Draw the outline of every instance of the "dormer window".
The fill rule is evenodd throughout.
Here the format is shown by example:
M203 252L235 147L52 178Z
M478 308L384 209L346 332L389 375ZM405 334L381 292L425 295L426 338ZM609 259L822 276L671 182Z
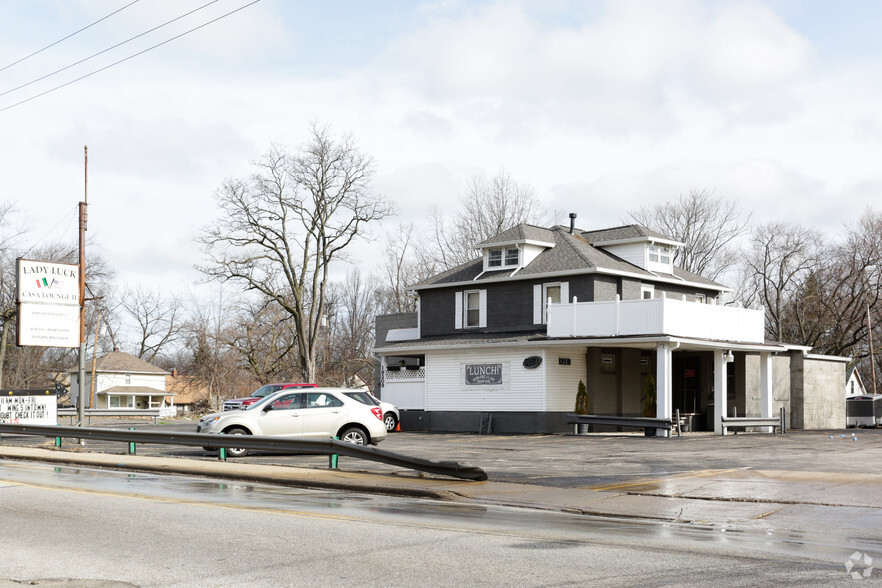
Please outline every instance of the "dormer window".
M500 267L502 264L502 250L491 250L488 254L488 267Z
M517 267L520 262L520 249L516 248L506 248L504 249L490 249L487 253L487 268Z
M505 266L515 265L515 266L519 264L519 249L515 248L508 248L505 252Z
M649 261L654 263L669 264L671 263L671 249L666 246L649 245Z

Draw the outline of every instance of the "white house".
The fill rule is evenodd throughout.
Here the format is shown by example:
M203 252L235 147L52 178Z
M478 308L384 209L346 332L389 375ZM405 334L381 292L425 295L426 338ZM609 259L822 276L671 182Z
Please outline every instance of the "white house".
M86 407L98 409L159 409L168 413L168 417L174 415L174 393L166 391L166 378L168 372L130 354L116 350L94 361L94 387L93 378L92 360L86 361L85 388ZM73 369L70 373L70 394L72 402L75 406L79 398L78 371Z
M401 418L403 428L457 431L530 432L567 432L566 413L573 411L579 381L586 383L591 413L602 415L641 416L648 387L657 388L654 415L668 420L676 410L699 426L724 434L722 416L774 417L783 406L790 427L808 429L845 427L845 398L840 394L847 358L809 355L810 348L765 340L763 311L723 306L722 297L730 288L674 266L673 260L680 243L636 224L597 231L578 231L572 222L569 228L520 225L476 245L476 259L412 286L419 299L419 312L377 317L375 354L381 360L377 382L382 398L408 411Z
M846 378L845 395L848 397L868 394L861 377L855 367L850 367L847 371Z

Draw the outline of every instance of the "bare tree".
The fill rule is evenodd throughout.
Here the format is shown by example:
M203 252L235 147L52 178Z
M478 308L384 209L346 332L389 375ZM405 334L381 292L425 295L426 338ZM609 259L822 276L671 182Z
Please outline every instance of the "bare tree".
M238 306L230 333L226 342L239 353L246 369L257 382L265 384L275 381L291 381L303 379L298 363L292 360L296 357L296 339L292 317L272 299L267 297L245 300Z
M228 345L229 333L229 310L222 289L210 303L203 301L193 301L193 313L186 325L186 334L187 344L192 353L192 363L183 371L208 389L210 406L215 410L219 410L223 399L232 395L232 391L239 388L236 384L239 379L238 354Z
M831 243L820 253L817 265L808 275L791 303L794 308L788 315L790 319L787 335L793 341L812 346L819 353L837 355L849 355L857 360L868 355L868 316L879 313L882 288L879 275L882 270L882 244L878 241L882 232L882 215L867 210L857 222L845 228L845 237L838 242Z
M737 240L749 232L750 214L743 214L737 201L716 197L712 190L692 190L675 201L654 205L644 205L637 211L628 214L634 221L661 234L684 243L675 253L674 265L712 280L718 279L732 267L737 256Z
M793 316L797 311L797 306L793 304L811 273L817 269L819 261L818 246L822 239L818 231L797 225L772 222L761 225L754 230L745 262L746 272L742 298L747 304L752 302L764 306L766 313L766 329L769 336L776 341L785 341L790 331L788 325L793 323Z
M133 335L132 346L137 349L135 356L152 363L156 357L178 341L181 335L183 307L179 298L173 295L165 296L158 290L137 287L125 289L121 295L119 307L133 326Z
M372 381L373 360L370 352L374 345L374 319L378 312L377 299L369 285L375 279L363 277L358 268L348 271L345 282L333 284L334 313L328 316L328 360L326 378L333 378L335 384L347 386L353 385L353 378L357 377L366 382Z
M400 313L416 311L417 303L416 297L406 289L411 286L434 275L438 270L437 264L423 255L424 251L418 247L415 235L416 229L413 224L399 226L396 232L387 236L383 253L380 284L377 290L379 313Z
M532 187L514 181L506 171L502 170L488 181L482 177L474 177L466 191L461 197L459 210L449 220L436 209L431 213L432 238L425 256L443 269L449 269L478 257L474 250L475 245L521 223L540 224L545 220L545 212Z
M305 380L314 381L316 374L316 356L330 267L333 261L346 259L347 248L359 237L364 237L367 226L392 214L392 206L384 199L371 193L369 186L374 170L372 159L357 148L351 138L333 139L327 127L312 125L312 138L293 155L275 147L257 164L258 170L248 180L228 180L215 196L224 214L221 218L203 229L200 239L209 262L198 268L212 279L237 282L272 299L292 317L296 337L299 362Z

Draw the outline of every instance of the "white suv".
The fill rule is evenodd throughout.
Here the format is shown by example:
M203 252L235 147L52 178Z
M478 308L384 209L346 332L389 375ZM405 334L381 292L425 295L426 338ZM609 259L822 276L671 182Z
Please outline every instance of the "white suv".
M243 410L230 411L206 415L200 419L196 429L196 433L320 438L336 437L343 441L360 445L377 444L387 436L382 409L377 406L369 406L347 396L348 389L333 388L282 389ZM232 458L247 455L248 450L243 448L228 448L227 452Z

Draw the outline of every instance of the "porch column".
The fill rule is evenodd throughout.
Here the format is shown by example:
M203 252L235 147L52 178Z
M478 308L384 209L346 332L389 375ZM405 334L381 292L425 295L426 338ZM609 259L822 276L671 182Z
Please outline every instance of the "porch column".
M656 418L663 419L672 419L672 347L668 344L662 343L657 346L656 361L657 368L656 379L656 395L657 411ZM657 429L657 436L668 436L670 432L663 429Z
M727 380L726 376L727 370L727 366L725 356L725 350L719 349L713 350L714 364L714 433L720 435L726 435L726 429L722 425L722 417L727 415Z
M772 357L770 353L766 352L760 352L760 391L761 417L770 419L773 415L772 365ZM764 427L764 432L773 432L773 427Z

